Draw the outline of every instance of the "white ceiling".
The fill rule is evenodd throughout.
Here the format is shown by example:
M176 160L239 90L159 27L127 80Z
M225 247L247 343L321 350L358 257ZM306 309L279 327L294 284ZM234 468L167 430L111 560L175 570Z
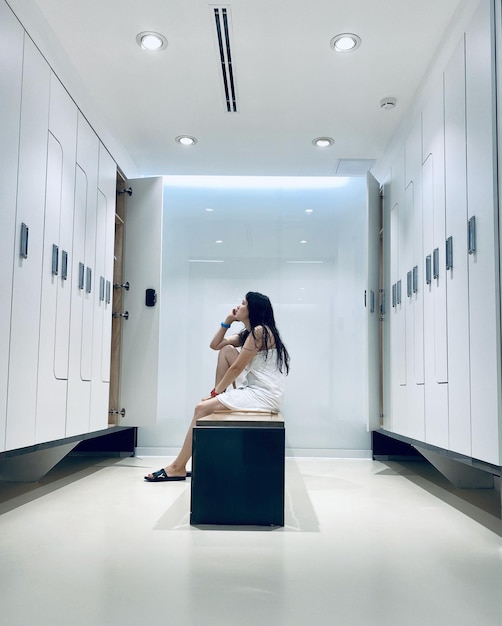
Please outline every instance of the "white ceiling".
M449 23L460 1L454 0L233 0L227 5L231 16L232 52L238 102L238 113L226 112L211 3L198 0L8 0L28 30L43 33L43 51L50 60L65 67L86 98L75 97L92 122L99 117L110 136L122 146L130 162L119 164L129 176L170 174L328 176L336 174L339 159L378 159L383 153L419 85ZM142 51L135 41L137 33L148 30L162 32L169 42L165 50L155 53ZM330 47L331 38L342 31L359 34L363 44L352 54L336 54ZM326 135L335 139L335 145L323 150L312 146L313 138ZM185 147L175 143L176 135L191 134L199 140L195 146ZM393 95L399 102L393 111L380 110L380 99Z

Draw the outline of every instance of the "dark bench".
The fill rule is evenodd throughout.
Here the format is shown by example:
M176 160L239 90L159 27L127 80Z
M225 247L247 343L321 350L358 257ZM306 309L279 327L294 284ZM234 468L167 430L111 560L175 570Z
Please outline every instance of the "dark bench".
M285 437L284 420L279 413L221 411L198 420L193 430L193 443L190 524L195 525L253 525L284 526L284 483Z

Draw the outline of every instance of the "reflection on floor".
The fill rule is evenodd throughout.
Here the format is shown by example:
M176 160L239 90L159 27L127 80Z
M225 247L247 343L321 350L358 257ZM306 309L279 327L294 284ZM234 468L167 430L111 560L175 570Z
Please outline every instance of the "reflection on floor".
M68 457L38 484L0 483L0 619L3 626L67 626L125 626L173 624L180 626L315 626L328 623L350 626L370 625L421 626L501 625L502 621L502 535L499 494L489 491L456 491L427 463L387 463L364 460L287 459L285 528L227 527L196 528L189 525L190 481L164 484L144 483L144 474L161 466L168 459L150 458L115 459Z

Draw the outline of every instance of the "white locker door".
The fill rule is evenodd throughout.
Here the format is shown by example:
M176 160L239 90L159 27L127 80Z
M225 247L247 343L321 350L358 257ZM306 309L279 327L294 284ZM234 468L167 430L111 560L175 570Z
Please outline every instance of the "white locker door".
M444 358L446 330L446 323L442 324L442 312L446 317L446 304L443 300L441 291L445 289L446 270L443 263L444 259L443 245L440 247L434 236L434 215L436 210L435 191L434 158L430 153L423 166L423 177L424 249L425 279L423 285L425 295L424 304L425 387L425 439L427 443L448 448L448 387L441 375Z
M12 280L14 261L14 249L17 244L16 217L16 204L19 144L19 112L21 108L21 93L24 32L18 21L4 2L0 2L0 108L2 119L0 161L0 205L2 209L2 225L0 229L0 252L2 267L0 274L0 292L2 296L2 303L0 307L0 452L5 451L5 435L7 408L7 392L11 314Z
M98 157L98 139L94 132L80 113L78 119L77 144L77 160L75 186L74 232L73 240L72 283L70 338L70 349L66 435L69 436L89 432L90 416L94 309L93 304L96 222Z
M115 213L116 166L104 147L100 143L99 150L99 159L97 211L96 248L96 261L95 265L96 285L94 296L94 341L91 392L90 430L97 430L106 428L108 424L108 415L110 368L111 334L111 297L113 266L114 223Z
M121 382L121 407L125 408L126 414L119 424L124 425L153 425L157 419L158 389L159 336L162 242L163 181L161 177L126 181L133 191L132 196L127 198L124 255L124 279L130 283L130 290L124 292L124 310L129 312L129 320L122 319ZM145 289L154 289L158 296L157 303L152 308L145 305Z
M7 408L6 449L12 449L35 444L35 432L39 332L46 173L50 78L50 68L30 39L25 35L24 50L17 204L11 326L9 374Z
M410 229L409 222L409 214L405 194L403 198L403 203L399 206L398 223L399 229L398 238L399 273L398 290L399 336L399 384L402 386L407 386L410 376L409 355L411 352L411 347L408 340L409 333L407 327L410 323L407 304L407 274L410 257L410 250L409 233Z
M111 335L112 329L112 305L114 262L115 223L117 167L114 161L104 147L100 144L99 173L99 189L103 195L106 202L106 228L104 282L105 291L103 333L101 361L101 380L106 383L110 382Z
M101 380L101 367L102 363L105 299L105 252L106 240L107 208L106 198L99 188L97 194L95 263L94 267L95 277L95 287L93 291L94 305L93 338L91 392L90 431L106 428L108 423L108 386Z
M416 186L412 181L405 190L405 212L407 219L407 228L405 246L408 250L406 269L406 273L403 277L405 291L402 297L405 301L406 317L406 350L408 377L407 379L405 429L404 434L410 437L423 440L425 433L424 408L423 361L423 291L418 288L420 281L420 272L418 266L418 256L422 247L422 227L421 194L419 195L420 205L417 207Z
M86 199L87 205L85 229L84 257L85 275L85 285L83 297L82 341L81 348L81 379L87 381L91 381L93 376L93 351L96 347L98 339L94 337L94 312L95 296L99 288L99 279L96 272L97 224L98 175L99 143L97 136L84 119L80 116L79 123L77 159L78 164L85 173L86 185Z
M77 119L77 109L57 78L52 74L51 81L45 212L39 356L36 425L36 443L62 438L65 434L68 364L70 306L70 293L68 259L71 253L73 222Z
M472 456L496 465L502 464L500 402L501 378L500 355L500 316L498 294L499 277L498 272L498 233L495 216L497 212L495 122L495 72L494 61L493 2L481 2L473 19L466 30L466 111L468 216L470 228L469 283L470 347Z
M423 298L424 294L423 287L423 227L422 190L421 179L421 167L420 171L412 190L413 194L412 207L413 205L413 224L412 228L413 252L410 269L411 273L411 297L413 305L413 320L414 326L413 331L414 343L413 347L414 359L414 381L416 385L424 385L425 380L424 367L424 339Z
M472 454L471 441L470 384L469 309L468 255L466 242L467 208L465 86L465 51L463 36L444 72L445 104L445 185L446 215L446 236L450 241L452 266L447 275L448 382L449 392L448 402L449 424L449 449L468 456Z
M368 430L377 430L380 426L380 373L381 369L380 354L379 320L380 316L379 303L379 268L380 246L380 199L379 184L373 176L368 172L367 177L367 222L366 226L367 272L366 303L367 329L367 426Z
M407 400L406 396L407 390L406 326L406 269L407 265L406 238L406 216L404 212L404 188L405 172L404 145L396 152L392 165L390 192L391 213L390 218L390 233L392 292L390 297L393 305L390 325L391 341L391 393L392 431L403 434L406 428Z
M390 210L390 244L391 306L387 313L390 317L390 363L391 423L393 432L399 432L405 410L405 387L400 384L402 369L406 367L405 350L405 321L402 300L399 266L399 206L396 202Z

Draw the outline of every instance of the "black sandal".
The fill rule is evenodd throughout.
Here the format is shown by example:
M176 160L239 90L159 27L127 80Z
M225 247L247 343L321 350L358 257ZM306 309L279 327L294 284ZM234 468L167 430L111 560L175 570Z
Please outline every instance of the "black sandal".
M149 482L158 482L179 481L184 481L187 477L191 476L191 472L187 472L186 476L168 476L164 468L152 473L151 476L145 476L144 479Z

